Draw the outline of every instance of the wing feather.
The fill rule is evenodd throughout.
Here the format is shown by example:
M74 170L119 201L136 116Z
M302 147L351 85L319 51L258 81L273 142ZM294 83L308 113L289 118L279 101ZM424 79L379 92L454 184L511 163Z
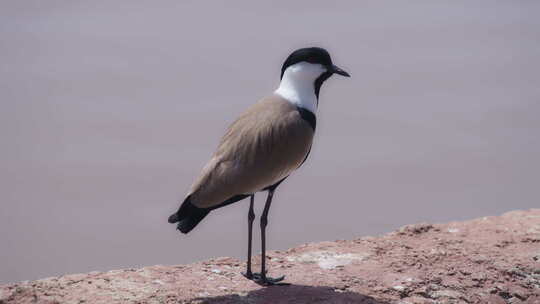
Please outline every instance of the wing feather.
M303 119L295 106L278 96L273 96L262 100L248 109L231 125L221 140L216 151L190 189L191 203L200 208L210 208L236 195L249 194L259 191L279 181L287 176L303 162L310 150L314 132L308 123Z

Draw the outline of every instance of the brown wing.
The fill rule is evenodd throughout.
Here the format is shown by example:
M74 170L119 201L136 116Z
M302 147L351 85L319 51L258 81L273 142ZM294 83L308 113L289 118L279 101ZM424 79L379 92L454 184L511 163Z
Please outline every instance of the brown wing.
M207 208L215 206L236 195L255 193L273 184L286 177L301 164L309 152L312 142L314 131L307 122L303 119L295 106L278 96L272 96L262 100L251 107L236 120L229 128L211 159L203 169L199 177L190 189L191 201L196 207Z

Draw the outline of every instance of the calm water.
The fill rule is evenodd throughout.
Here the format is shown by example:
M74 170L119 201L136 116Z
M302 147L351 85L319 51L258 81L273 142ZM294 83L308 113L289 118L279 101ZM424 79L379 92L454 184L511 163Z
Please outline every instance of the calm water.
M330 50L336 63L352 73L352 79L333 77L322 89L316 140L309 161L280 187L270 213L269 248L283 249L307 242L350 238L385 233L405 224L422 221L442 222L499 214L509 210L539 207L540 153L540 2L421 1L390 4L354 1L338 6L326 1L283 2L279 5L223 2L206 5L193 1L3 1L0 5L0 169L0 284L69 273L152 265L186 263L216 256L245 257L247 201L214 212L188 236L179 234L166 221L217 144L226 127L242 110L277 87L281 62L294 48L317 44ZM258 215L264 197L258 194Z

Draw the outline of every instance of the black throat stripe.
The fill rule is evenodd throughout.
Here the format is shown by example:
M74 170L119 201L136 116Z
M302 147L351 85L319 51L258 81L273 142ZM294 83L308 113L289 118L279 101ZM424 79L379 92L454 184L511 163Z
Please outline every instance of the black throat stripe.
M314 131L315 131L316 127L316 117L314 113L306 109L301 107L297 107L301 117L306 121L307 121Z

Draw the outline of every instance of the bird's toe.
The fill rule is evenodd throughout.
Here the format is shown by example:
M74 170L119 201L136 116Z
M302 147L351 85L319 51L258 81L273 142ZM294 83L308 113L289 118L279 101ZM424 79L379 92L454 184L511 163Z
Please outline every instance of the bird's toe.
M251 272L241 272L242 275L246 278L252 280L254 279L254 274Z
M289 283L280 282L284 280L285 276L283 275L279 277L275 278L269 277L265 275L261 275L260 273L253 273L252 276L251 280L262 286L283 285L289 285Z

